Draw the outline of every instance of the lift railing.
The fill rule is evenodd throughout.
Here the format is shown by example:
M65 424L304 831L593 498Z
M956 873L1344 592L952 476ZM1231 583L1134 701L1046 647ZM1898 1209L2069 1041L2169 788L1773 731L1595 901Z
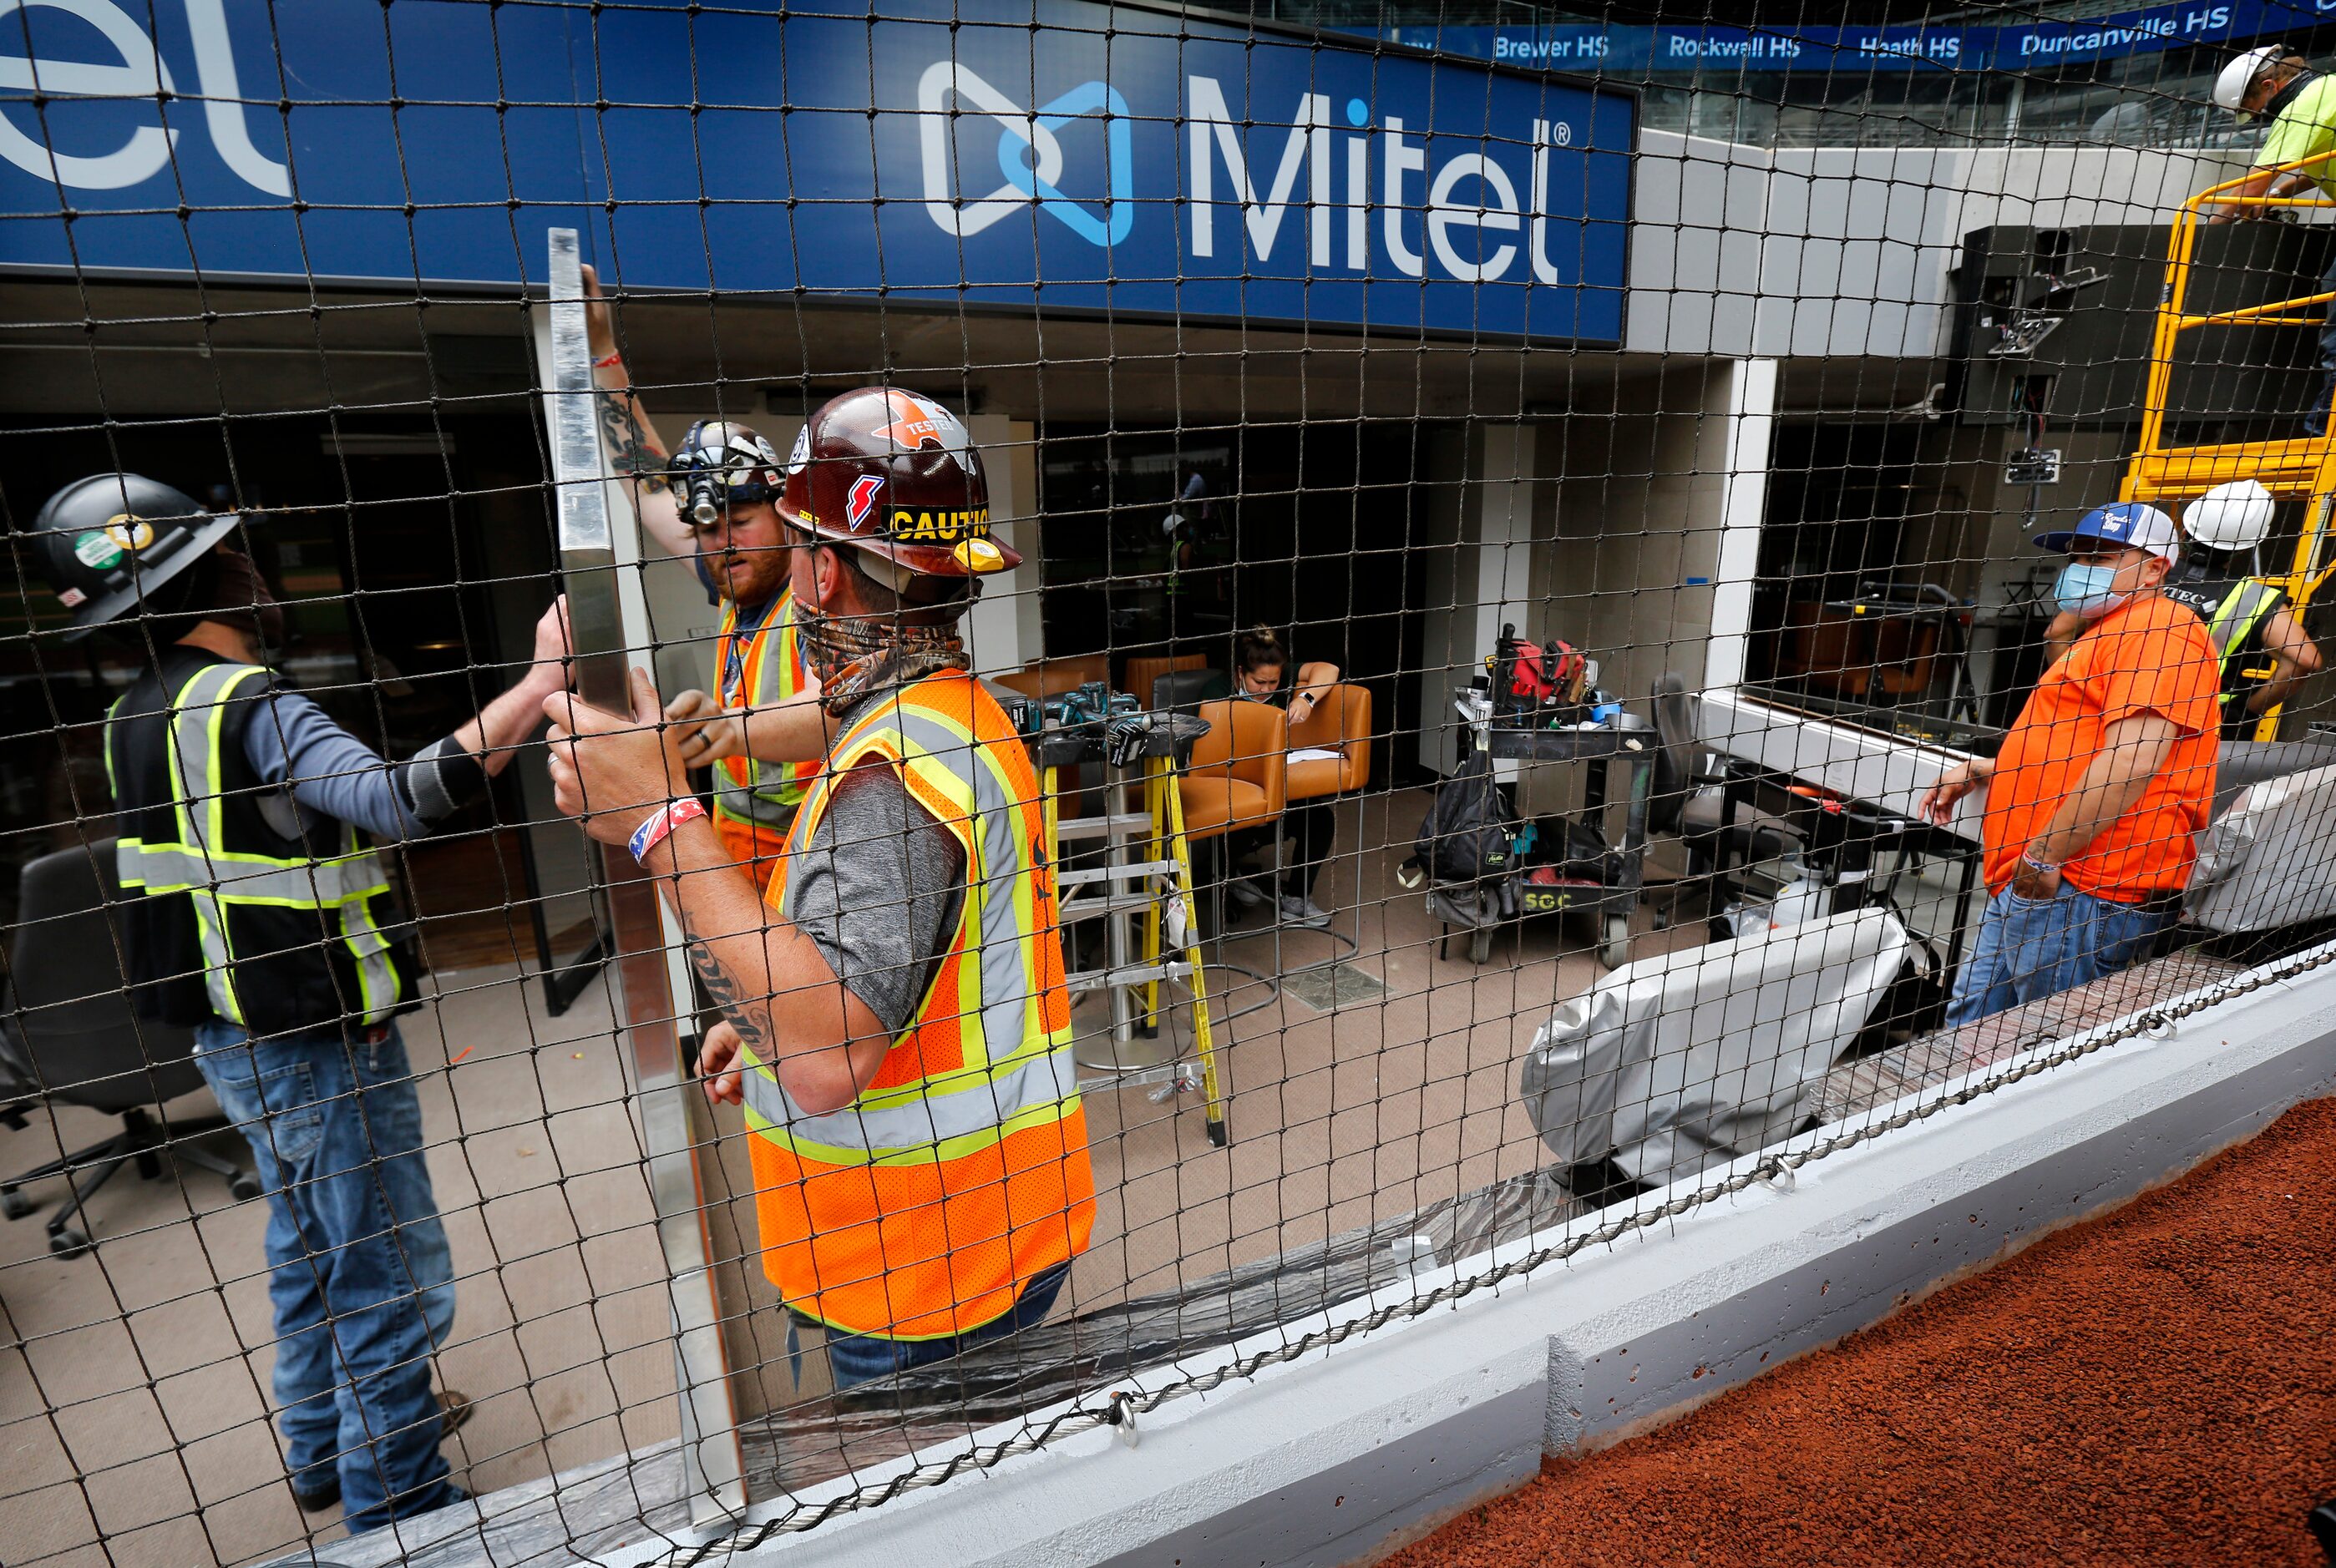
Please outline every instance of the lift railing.
M2136 450L2121 491L2122 499L2177 502L2195 498L2219 483L2253 478L2276 493L2308 498L2310 506L2287 572L2264 578L2285 591L2299 618L2336 567L2326 548L2336 505L2336 440L2300 434L2288 438L2203 445L2167 445L2166 417L2181 334L2206 326L2321 326L2336 290L2208 313L2186 308L2198 232L2203 224L2234 220L2251 210L2336 208L2325 188L2309 197L2239 194L2266 171L2257 168L2197 192L2185 201L2172 224L2164 289L2156 321ZM2271 169L2273 179L2329 164L2336 157L2335 150ZM2276 706L2263 715L2254 738L2275 739L2281 711ZM2209 208L2233 218L2205 216Z

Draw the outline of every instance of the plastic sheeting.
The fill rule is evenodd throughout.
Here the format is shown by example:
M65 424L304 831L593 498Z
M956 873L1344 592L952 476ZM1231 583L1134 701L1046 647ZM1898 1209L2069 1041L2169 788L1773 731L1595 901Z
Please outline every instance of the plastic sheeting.
M2253 932L2336 915L2336 839L2327 829L2336 816L2336 765L2323 765L2246 783L2224 812L2198 837L2199 857L2185 899L2188 914L2203 928L2220 933Z
M1591 1163L1608 1156L1634 1179L1660 1184L1687 1177L1788 1135L1814 1108L1816 1082L1856 1038L1909 955L1910 942L1901 923L1885 910L1867 908L1633 963L1601 979L1585 994L1562 1003L1536 1036L1521 1072L1521 1097L1543 1141L1565 1166Z
M1543 1169L1193 1282L1185 1287L1095 1307L945 1361L787 1408L745 1430L752 1495L767 1499L936 1442L942 1442L1080 1395L1095 1405L1118 1379L1138 1370L1206 1353L1434 1268L1537 1233L1552 1232L1582 1209L1550 1172Z

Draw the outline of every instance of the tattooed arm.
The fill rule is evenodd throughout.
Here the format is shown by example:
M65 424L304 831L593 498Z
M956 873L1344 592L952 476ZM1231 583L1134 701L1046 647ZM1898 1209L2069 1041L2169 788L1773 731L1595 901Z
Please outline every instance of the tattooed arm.
M735 1104L740 1097L734 1062L738 1042L774 1068L792 1100L808 1114L824 1115L850 1105L873 1079L893 1041L868 1006L837 978L818 946L763 902L752 880L737 866L709 822L700 819L683 825L647 857L685 932L692 968L724 1014L726 1026L710 1033L700 1058L710 1092Z
M618 352L611 308L603 295L593 267L582 268L596 386L600 390L596 408L602 439L616 473L629 478L632 502L642 527L667 553L686 558L696 553L696 546L667 477L670 454L631 384L628 368L620 359L610 364L598 364Z
M708 1037L700 1064L710 1078L721 1076L738 1041L774 1068L794 1104L810 1114L825 1114L849 1105L877 1071L892 1041L870 1008L841 982L814 942L764 905L750 876L737 866L710 823L701 818L676 828L646 859L685 932L692 964L728 1021ZM589 835L619 847L651 810L686 794L685 769L646 672L633 671L631 717L599 711L564 692L546 701L545 712L552 721L548 758L560 810L580 818Z

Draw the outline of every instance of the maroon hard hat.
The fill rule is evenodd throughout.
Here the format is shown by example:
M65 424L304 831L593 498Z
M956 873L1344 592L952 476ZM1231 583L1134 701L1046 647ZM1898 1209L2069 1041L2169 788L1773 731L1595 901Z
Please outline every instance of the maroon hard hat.
M1018 553L993 538L984 465L963 422L937 401L903 388L866 387L836 396L807 421L790 457L778 511L788 523L814 536L887 558L910 574L935 577L976 577L1011 569L1020 563Z

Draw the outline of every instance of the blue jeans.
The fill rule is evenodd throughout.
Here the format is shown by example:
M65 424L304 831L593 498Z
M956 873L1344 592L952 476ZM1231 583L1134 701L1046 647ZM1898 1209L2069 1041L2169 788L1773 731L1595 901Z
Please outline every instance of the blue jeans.
M2152 942L2178 919L2177 910L2152 912L2136 905L2101 899L2063 884L2049 903L2017 897L2008 886L1992 895L1986 905L1971 953L1957 980L1945 1018L1949 1028L1968 1023L2023 1003L2058 993L2126 967L2146 954Z
M1030 1281L1007 1313L959 1335L931 1340L900 1340L827 1331L825 1345L835 1389L840 1391L879 1378L953 1358L971 1347L1039 1324L1047 1314L1070 1271L1067 1262L1044 1271ZM813 1320L791 1312L790 1348L794 1349L796 1323L816 1325Z
M421 1111L404 1043L394 1026L254 1040L241 1027L214 1021L198 1027L196 1063L223 1108L249 1143L270 1210L266 1236L276 1337L274 1390L296 1488L324 1492L336 1472L347 1528L361 1533L461 1499L440 1453L441 1417L431 1385L430 1352L451 1331L454 1307L451 1254L424 1163Z

